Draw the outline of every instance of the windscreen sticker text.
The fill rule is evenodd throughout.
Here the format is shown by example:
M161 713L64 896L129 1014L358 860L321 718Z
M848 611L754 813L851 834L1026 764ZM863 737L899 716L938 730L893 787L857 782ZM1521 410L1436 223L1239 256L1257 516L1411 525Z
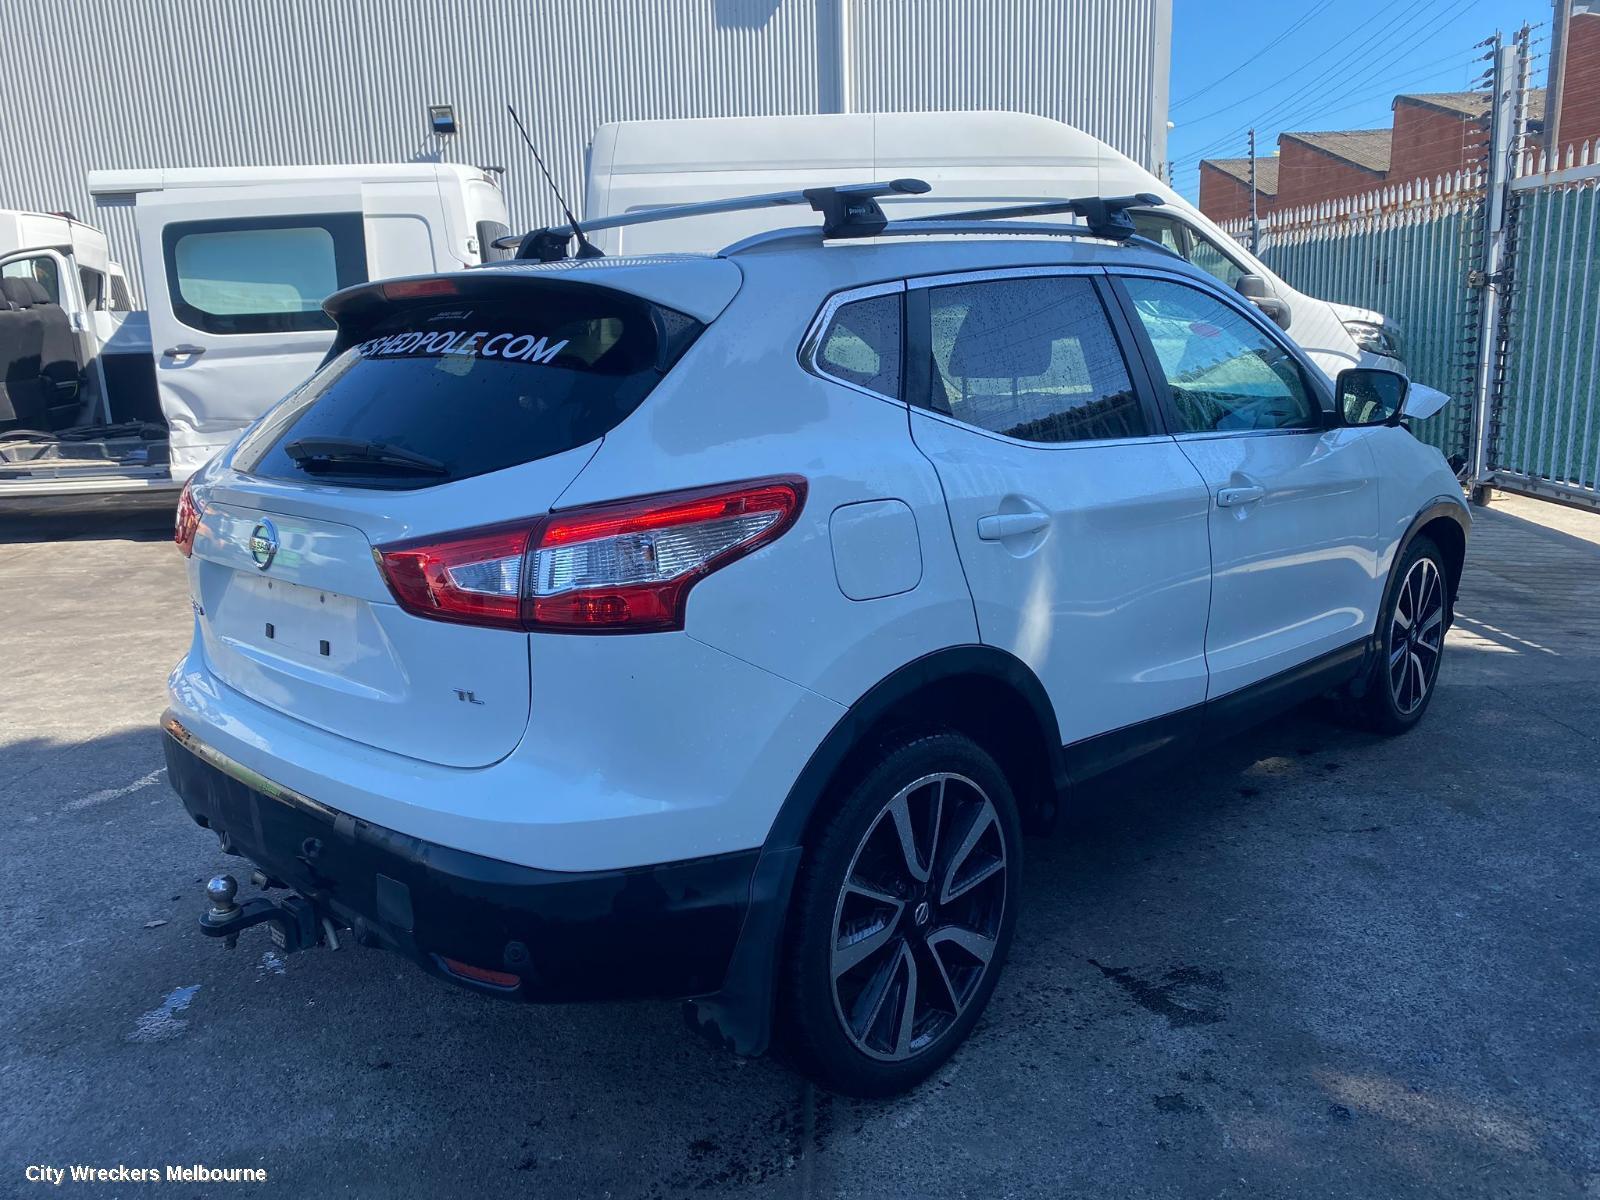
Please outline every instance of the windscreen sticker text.
M421 331L398 333L360 343L354 349L364 358L389 358L419 355L437 356L456 355L535 363L551 363L568 344L567 338L551 343L547 337L526 334L471 332L463 329L451 331Z

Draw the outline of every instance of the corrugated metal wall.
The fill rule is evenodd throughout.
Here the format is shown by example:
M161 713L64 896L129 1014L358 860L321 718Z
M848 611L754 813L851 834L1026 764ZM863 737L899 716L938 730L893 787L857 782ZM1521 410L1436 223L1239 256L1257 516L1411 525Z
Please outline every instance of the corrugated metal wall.
M131 212L93 207L83 177L92 169L433 160L508 166L505 185L514 224L545 224L557 215L503 109L515 103L564 190L579 207L585 145L597 124L620 119L995 107L1032 112L1079 126L1147 165L1164 160L1171 0L461 0L445 5L406 0L0 0L7 69L0 74L0 207L71 211L108 230L115 254L133 268ZM427 133L426 106L449 102L462 132L444 140Z

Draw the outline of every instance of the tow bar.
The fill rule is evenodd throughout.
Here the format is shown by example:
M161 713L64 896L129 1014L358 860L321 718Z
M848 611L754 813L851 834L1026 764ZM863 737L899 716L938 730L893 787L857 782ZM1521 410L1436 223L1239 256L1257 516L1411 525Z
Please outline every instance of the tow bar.
M334 951L340 947L337 932L331 919L318 913L309 900L290 894L278 903L265 896L253 897L240 904L235 902L239 884L231 874L213 876L205 886L210 906L199 918L200 931L207 936L224 938L227 948L235 948L240 931L267 922L272 940L279 949L287 953L313 948L325 941ZM265 886L273 886L264 876L257 880Z

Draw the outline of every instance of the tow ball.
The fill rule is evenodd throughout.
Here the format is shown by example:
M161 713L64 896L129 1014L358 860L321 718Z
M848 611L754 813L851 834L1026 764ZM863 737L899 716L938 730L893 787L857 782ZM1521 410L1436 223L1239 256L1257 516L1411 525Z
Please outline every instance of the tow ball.
M223 938L229 949L236 947L239 933L250 927L265 923L274 944L285 953L312 948L326 941L330 948L339 949L338 936L330 918L320 915L308 900L292 894L277 902L265 896L252 897L241 903L236 902L238 883L232 875L222 874L211 878L205 885L209 906L199 917L200 931L207 936Z

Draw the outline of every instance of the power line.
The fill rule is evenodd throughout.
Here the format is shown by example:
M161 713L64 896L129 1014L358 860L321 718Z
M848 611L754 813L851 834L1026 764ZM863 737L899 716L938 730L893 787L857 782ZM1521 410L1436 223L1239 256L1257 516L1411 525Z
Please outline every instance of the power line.
M1221 147L1236 143L1249 127L1275 126L1282 128L1316 111L1324 102L1328 86L1347 69L1348 56L1335 64L1300 91L1270 106L1252 120L1232 129L1194 153L1179 158L1177 162L1186 163L1210 155ZM1354 78L1346 78L1340 81L1347 88L1369 82L1386 68L1391 67L1411 49L1403 43L1397 51L1370 64ZM1392 23L1376 35L1388 39L1399 37L1445 0L1431 0L1398 24ZM1454 6L1437 19L1441 22L1457 18L1482 0L1454 0Z
M1318 58L1325 59L1328 53L1356 37L1365 33L1365 29L1358 25L1347 34L1319 52L1313 59L1299 64L1286 74L1252 93L1197 118L1189 118L1188 124L1199 124L1240 107L1259 97L1272 91L1284 83L1302 76L1307 68Z
M1235 143L1252 124L1258 127L1299 119L1301 108L1309 95L1312 109L1321 103L1328 88L1345 72L1355 65L1356 55L1346 55L1334 63L1299 91L1272 104L1263 112L1231 130L1188 158L1198 158L1213 152L1218 146ZM1392 21L1373 33L1374 37L1389 40L1397 39L1448 0L1430 0L1397 23ZM1356 82L1365 82L1377 72L1394 63L1409 50L1403 41L1397 53L1369 64L1356 80L1345 79L1341 81L1347 87ZM1482 0L1455 0L1455 8L1439 20L1452 19ZM1282 116L1290 109L1295 110L1292 117Z
M1297 20L1275 38L1255 53L1245 59L1232 69L1209 84L1174 102L1171 108L1176 109L1209 92L1236 75L1246 67L1289 37L1330 6L1335 0L1323 0L1317 6Z

